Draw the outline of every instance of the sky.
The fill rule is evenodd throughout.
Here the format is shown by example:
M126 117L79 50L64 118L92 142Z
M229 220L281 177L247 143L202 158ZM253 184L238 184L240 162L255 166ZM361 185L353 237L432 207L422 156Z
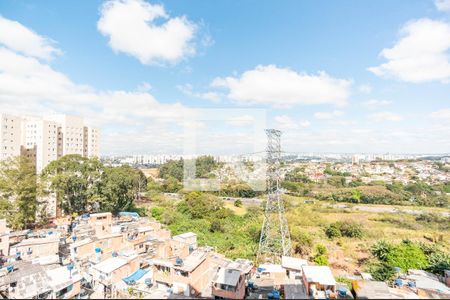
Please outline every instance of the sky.
M387 0L235 1L154 1L134 0L82 1L44 1L2 0L0 4L0 111L5 113L40 116L57 113L83 116L87 124L101 128L101 155L160 154L186 154L186 145L195 140L195 152L206 154L238 154L264 149L264 128L282 129L282 148L290 152L401 153L450 153L450 0Z

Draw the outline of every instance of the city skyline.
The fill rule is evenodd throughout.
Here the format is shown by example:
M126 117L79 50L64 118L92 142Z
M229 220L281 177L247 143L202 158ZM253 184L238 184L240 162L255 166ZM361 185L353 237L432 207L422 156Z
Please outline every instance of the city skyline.
M266 1L258 1L258 18L254 14L255 2L186 3L173 1L123 1L113 0L71 4L55 1L47 1L39 4L29 1L2 1L0 8L0 112L16 115L43 115L59 113L83 117L92 126L99 127L102 133L101 155L116 155L182 153L185 119L199 109L237 109L243 111L226 122L195 124L203 138L202 148L205 152L220 155L249 153L254 111L265 112L267 128L277 128L283 131L282 144L288 152L367 153L448 153L450 148L450 57L450 2L445 0L343 2L339 3L286 1L276 4Z

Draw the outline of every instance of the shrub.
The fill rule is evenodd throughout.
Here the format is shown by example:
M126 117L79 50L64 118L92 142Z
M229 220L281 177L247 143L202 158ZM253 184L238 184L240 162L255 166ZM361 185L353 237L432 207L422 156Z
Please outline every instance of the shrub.
M374 279L380 281L392 281L394 278L396 274L394 267L384 263L381 264L372 266L369 270L369 271Z
M331 224L325 229L325 233L327 237L331 239L339 237L343 236L341 234L341 233L340 229L335 225L337 224Z
M239 199L238 199L234 201L234 206L237 207L242 207L242 201Z
M350 221L339 221L328 225L325 229L325 233L329 239L344 236L342 237L358 238L362 238L363 236L363 231L362 226L361 224Z
M211 223L210 228L210 232L225 232L225 230L222 221L218 220L213 220Z
M161 207L153 207L151 210L151 214L155 219L160 220L161 215L164 213L165 209Z
M327 266L329 263L327 257L324 255L319 255L315 257L314 260L315 263L320 266Z
M377 242L372 248L372 254L379 259L382 263L392 267L398 267L405 271L409 269L424 269L428 267L428 262L427 257L419 244L411 242L406 240L401 243L396 245L392 245L387 243L383 241Z
M326 246L325 246L322 244L317 244L315 248L315 250L318 256L325 255L327 254L327 250Z

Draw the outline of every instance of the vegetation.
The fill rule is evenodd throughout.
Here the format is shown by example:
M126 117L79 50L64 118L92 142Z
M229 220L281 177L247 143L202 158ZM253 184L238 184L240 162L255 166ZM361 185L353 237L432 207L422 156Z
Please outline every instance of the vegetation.
M106 167L97 159L90 159L77 155L67 155L52 162L38 176L33 162L23 157L19 157L2 161L0 165L0 217L7 219L9 225L14 229L30 228L38 224L45 224L47 220L46 204L43 197L50 196L56 196L57 204L66 214L81 214L87 212L97 212L110 211L114 213L125 210L135 210L134 201L140 199L142 192L146 191L147 182L143 172L128 166L114 167Z
M24 157L18 157L5 160L0 162L0 214L1 218L6 218L10 226L14 229L23 229L30 226L36 222L37 213L45 211L45 207L38 202L38 196L40 192L40 187L33 162Z
M339 221L329 225L325 228L325 232L328 238L332 239L333 238L341 237L358 238L362 238L363 236L363 230L361 224L355 223L357 222L347 221Z
M398 267L404 272L410 269L424 269L439 274L443 274L443 271L450 266L450 255L433 247L408 240L405 240L397 244L392 244L385 241L379 241L373 245L371 250L373 255L379 260L380 264L375 268L377 276L383 280L388 280L392 274L391 269Z

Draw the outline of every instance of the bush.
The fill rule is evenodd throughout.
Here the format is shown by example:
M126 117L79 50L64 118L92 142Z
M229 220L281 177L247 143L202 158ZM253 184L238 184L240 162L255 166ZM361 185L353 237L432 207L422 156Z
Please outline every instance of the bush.
M398 267L405 271L409 269L424 269L428 267L428 262L427 257L419 244L408 241L404 241L397 245L392 245L382 241L381 241L372 246L372 254L376 257L383 263L391 267Z
M331 224L325 229L325 233L327 237L331 239L339 237L343 236L341 234L341 233L340 229L335 225L337 224Z
M325 246L322 244L317 244L315 248L315 250L318 256L325 255L327 254L327 250L326 246Z
M392 281L394 278L396 274L394 267L384 263L381 264L372 266L369 270L369 271L374 279L380 281Z
M243 204L241 200L239 199L238 199L234 201L234 206L237 207L242 207L242 203Z
M315 263L320 266L328 266L329 263L327 257L324 255L319 255L315 257L314 260Z
M161 207L155 207L151 209L151 213L152 217L156 219L156 220L160 220L161 215L164 213L165 209Z
M329 239L344 236L342 237L358 238L362 238L363 236L363 231L362 226L361 224L350 221L339 221L328 225L325 229L325 233Z
M211 223L210 228L210 232L221 232L221 233L225 232L225 230L222 221L218 220L213 220Z

